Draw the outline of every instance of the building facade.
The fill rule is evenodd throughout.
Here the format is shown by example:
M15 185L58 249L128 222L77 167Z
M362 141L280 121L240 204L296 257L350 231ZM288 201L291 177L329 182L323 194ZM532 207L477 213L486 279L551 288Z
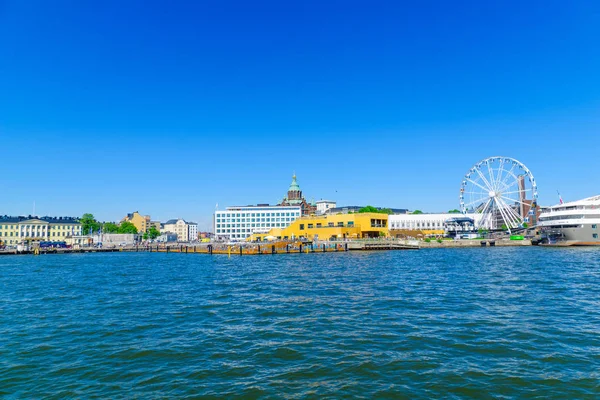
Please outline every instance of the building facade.
M275 240L293 240L297 239L318 240L383 237L388 236L388 215L380 213L360 213L356 214L341 214L313 215L306 217L299 218L285 228L276 228L264 233L257 233L251 236L248 240L254 241Z
M141 235L135 234L129 234L107 233L103 233L99 234L92 235L93 243L98 244L102 244L103 247L113 247L131 245L137 243Z
M198 239L198 224L194 222L189 222L188 225L188 241L192 242L193 241L197 241Z
M294 221L301 216L302 212L301 206L280 206L258 205L256 206L228 207L225 211L216 211L214 215L213 227L215 236L219 238L227 238L230 240L243 240L255 233L267 233L274 228L284 228L290 225Z
M447 229L447 222L458 217L467 217L473 219L473 220L477 226L483 215L477 213L473 214L451 213L436 213L434 214L395 214L389 216L389 226L390 230L407 231L422 231L427 234L444 234Z
M156 221L151 221L151 216L145 216L141 215L137 210L135 212L127 214L127 216L122 219L121 222L126 222L124 221L130 222L137 228L138 232L142 234L148 231L151 226L155 226L160 231L160 222Z
M173 219L163 223L161 229L161 233L173 233L177 235L177 240L181 242L188 242L197 240L197 223L193 222L188 222L182 219Z
M163 233L154 241L161 243L170 243L177 242L178 238L177 234L173 233Z
M13 217L5 216L0 218L0 241L3 246L29 243L33 242L46 241L58 242L65 241L67 237L81 235L81 225L78 218L66 217L23 217L25 216Z
M307 216L311 214L315 214L317 210L316 204L307 202L303 195L301 190L297 182L297 178L295 173L292 178L292 182L288 189L287 195L278 206L297 206L301 208L301 213L303 216Z
M328 212L328 210L336 208L337 204L336 202L327 200L320 200L316 202L316 215L320 215L324 214Z

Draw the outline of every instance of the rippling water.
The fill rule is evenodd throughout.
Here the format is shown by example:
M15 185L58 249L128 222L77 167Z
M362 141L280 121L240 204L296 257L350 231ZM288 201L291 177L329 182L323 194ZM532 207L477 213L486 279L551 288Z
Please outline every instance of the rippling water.
M169 397L254 397L475 398L551 397L567 399L600 397L600 249L489 248L485 249L430 250L369 253L303 254L236 257L156 253L23 256L0 256L0 395L17 398L64 397L144 398Z

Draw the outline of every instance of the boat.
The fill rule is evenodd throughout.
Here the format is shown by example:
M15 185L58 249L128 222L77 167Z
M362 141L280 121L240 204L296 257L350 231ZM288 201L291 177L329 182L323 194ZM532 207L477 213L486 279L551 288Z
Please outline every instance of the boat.
M572 202L563 203L543 209L539 217L537 226L541 232L541 245L568 246L600 246L600 202L600 195L595 196Z

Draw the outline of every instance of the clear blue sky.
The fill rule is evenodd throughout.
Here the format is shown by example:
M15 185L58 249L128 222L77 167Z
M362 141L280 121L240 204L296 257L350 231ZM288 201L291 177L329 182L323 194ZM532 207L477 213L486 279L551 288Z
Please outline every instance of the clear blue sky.
M461 179L474 162L494 154L518 158L536 175L542 204L556 203L556 189L568 200L600 193L600 1L411 2L343 1L101 1L0 1L0 214L30 214L35 200L37 214L76 215L91 211L101 220L117 220L134 209L160 220L177 217L199 221L201 229L208 229L216 203L224 206L265 202L276 203L285 193L295 170L307 198L337 200L340 205L370 205L439 211L457 207Z

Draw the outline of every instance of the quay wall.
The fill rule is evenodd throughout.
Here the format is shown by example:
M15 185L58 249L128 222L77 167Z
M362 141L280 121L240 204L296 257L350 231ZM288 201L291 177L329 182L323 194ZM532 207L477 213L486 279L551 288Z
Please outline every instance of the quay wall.
M444 240L440 243L434 240L430 242L420 241L420 248L459 248L480 247L518 247L531 246L532 244L531 240L486 240L479 239L477 240ZM491 246L490 242L494 242L494 246ZM480 243L485 242L485 246Z
M23 254L40 254L102 253L109 252L148 252L171 253L240 255L284 254L301 253L318 253L353 251L376 251L421 249L430 248L458 248L481 247L491 247L490 242L494 242L495 247L523 247L532 245L530 240L515 241L505 240L470 240L431 242L412 240L370 240L366 241L331 242L307 243L276 242L272 243L243 243L232 245L214 243L210 244L180 245L126 246L127 247L64 249L37 249L21 252L14 250L0 250L0 255ZM481 243L485 241L485 246Z

